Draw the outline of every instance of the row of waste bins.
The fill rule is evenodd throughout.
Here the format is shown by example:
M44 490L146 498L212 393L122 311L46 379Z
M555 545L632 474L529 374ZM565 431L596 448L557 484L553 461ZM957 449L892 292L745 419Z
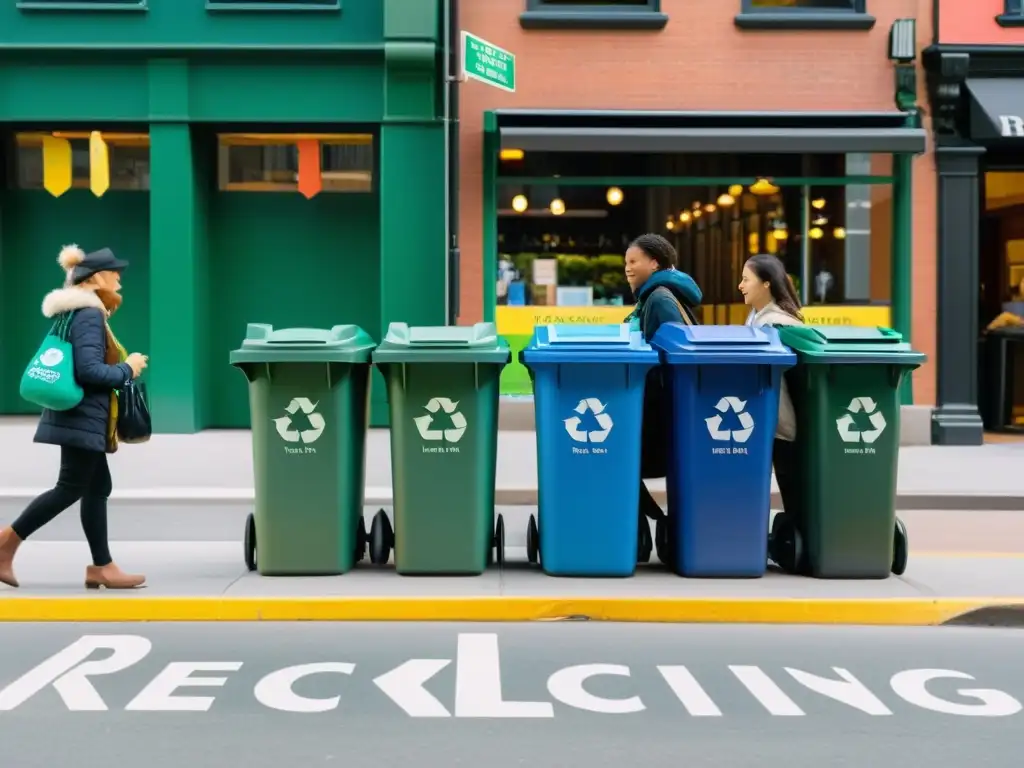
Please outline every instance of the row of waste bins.
M811 326L773 327L664 325L649 345L628 325L539 325L521 358L534 380L540 518L529 517L527 557L550 575L623 577L651 556L650 524L638 511L644 390L650 371L657 369L668 395L667 512L654 537L659 557L682 577L758 577L765 573L769 557L790 572L825 578L883 578L906 569L908 537L895 512L902 380L925 360L891 329ZM265 575L321 575L346 573L367 554L375 565L388 562L393 547L399 574L478 574L504 557L504 521L494 513L500 379L511 353L490 322L467 327L416 327L394 322L379 347L364 330L349 324L325 330L249 325L246 339L229 359L249 380L255 483L255 511L245 523L245 557L248 567ZM389 395L394 521L379 511L367 533L363 519L365 454L369 413L370 372L373 365L382 371ZM773 450L783 376L796 410L795 491L769 528Z

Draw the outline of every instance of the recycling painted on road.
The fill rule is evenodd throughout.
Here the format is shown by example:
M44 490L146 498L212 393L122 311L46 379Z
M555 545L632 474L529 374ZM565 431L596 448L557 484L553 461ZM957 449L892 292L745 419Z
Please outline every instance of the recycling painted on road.
M278 435L287 443L302 443L301 447L284 446L285 452L291 454L316 454L316 449L312 446L322 435L326 426L326 420L316 409L318 404L305 397L299 397L291 400L285 409L286 415L278 418L273 419ZM302 419L306 420L306 424L297 423Z
M872 446L883 433L887 425L886 420L873 399L869 397L854 397L847 407L846 412L836 420L838 432L843 443L847 444L844 449L845 454L865 455L877 453ZM866 416L869 426L866 430L858 427L857 419L858 413Z
M588 659L548 671L536 664L537 676L528 692L519 684L517 697L504 692L498 633L462 632L452 638L450 658L400 658L387 670L356 658L323 659L271 669L257 668L235 656L221 659L199 650L204 660L170 660L161 667L148 660L142 681L129 676L154 652L154 642L142 634L84 635L18 677L0 682L0 712L14 711L30 703L68 711L101 713L116 708L139 713L207 713L217 705L219 713L237 707L240 687L265 710L306 715L334 712L345 701L358 701L361 709L383 705L397 717L536 720L549 720L576 711L604 715L638 715L652 705L680 717L729 718L749 709L737 696L754 700L760 717L814 717L827 706L844 705L850 718L898 717L919 709L944 716L989 719L1022 716L1021 700L963 671L939 667L891 668L870 688L847 667L815 665L815 672L786 665L763 667L738 658L713 670L704 665L681 649L678 658L661 658L639 666ZM454 676L454 690L437 679L442 672ZM233 695L218 703L216 693L227 686Z
M424 408L426 413L413 419L420 437L428 444L422 445L422 452L436 454L459 453L460 449L457 444L465 434L468 424L466 418L458 409L459 402L443 397L430 398Z
M715 406L716 414L705 419L708 431L713 441L733 443L729 446L712 447L712 454L726 455L741 454L747 454L748 450L744 445L751 437L755 428L755 422L750 413L746 411L747 402L737 397L731 396L726 396L721 398ZM739 425L739 429L732 429L722 428L725 417L732 413Z
M606 411L606 405L597 398L585 398L580 400L574 410L575 415L563 420L565 429L572 441L578 444L572 447L572 453L579 455L604 454L608 453L608 449L601 446L608 438L614 426L612 418Z

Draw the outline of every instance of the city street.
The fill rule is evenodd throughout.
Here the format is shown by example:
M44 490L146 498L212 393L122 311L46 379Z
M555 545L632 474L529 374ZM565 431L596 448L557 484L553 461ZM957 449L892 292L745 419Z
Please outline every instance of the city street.
M699 765L758 766L863 766L899 758L929 765L1018 765L1024 686L1019 630L990 628L873 628L628 625L561 622L523 625L451 624L271 624L5 625L0 628L0 762L7 767L46 768L67 763L73 753L76 768L136 765L158 768L238 764L252 768L288 765L543 766Z

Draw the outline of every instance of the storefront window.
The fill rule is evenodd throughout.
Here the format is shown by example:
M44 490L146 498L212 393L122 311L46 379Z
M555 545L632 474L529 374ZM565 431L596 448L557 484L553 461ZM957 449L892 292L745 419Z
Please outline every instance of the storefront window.
M374 148L372 134L223 134L218 137L218 169L219 189L227 191L260 192L294 191L299 188L300 166L300 146L305 142L316 142L319 146L319 167L312 170L319 173L320 184L317 192L369 192L373 191Z
M90 167L89 132L54 131L50 132L22 132L15 135L16 153L15 172L17 189L44 189L44 162L43 137L51 137L68 140L71 150L71 189L88 189L90 185ZM150 163L149 136L144 133L104 133L102 135L108 149L110 190L146 191L150 189Z

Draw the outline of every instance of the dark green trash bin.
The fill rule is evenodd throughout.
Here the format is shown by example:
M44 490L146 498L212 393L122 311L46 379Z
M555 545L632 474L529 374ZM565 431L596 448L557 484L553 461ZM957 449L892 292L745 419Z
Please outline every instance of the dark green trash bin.
M371 562L386 563L394 546L396 571L401 574L481 574L495 551L503 559L504 535L502 521L494 515L500 375L510 358L509 348L492 323L479 323L470 327L411 327L404 323L393 323L372 358L385 377L389 396L395 530L382 510L374 519L369 536Z
M798 365L784 375L797 415L797 469L796 498L784 498L785 513L777 515L773 523L770 546L773 559L783 568L821 578L885 578L892 572L901 574L907 565L907 534L895 511L900 433L901 386L905 377L926 360L891 329L825 326L780 326L780 339L797 353Z
M300 328L278 329L266 324L249 324L242 347L230 353L230 363L244 373L249 383L255 486L255 512L246 520L245 557L248 568L264 575L328 575L346 573L364 555L366 535L363 522L365 451L369 404L369 378L374 342L366 332L354 325L338 325L329 330Z

